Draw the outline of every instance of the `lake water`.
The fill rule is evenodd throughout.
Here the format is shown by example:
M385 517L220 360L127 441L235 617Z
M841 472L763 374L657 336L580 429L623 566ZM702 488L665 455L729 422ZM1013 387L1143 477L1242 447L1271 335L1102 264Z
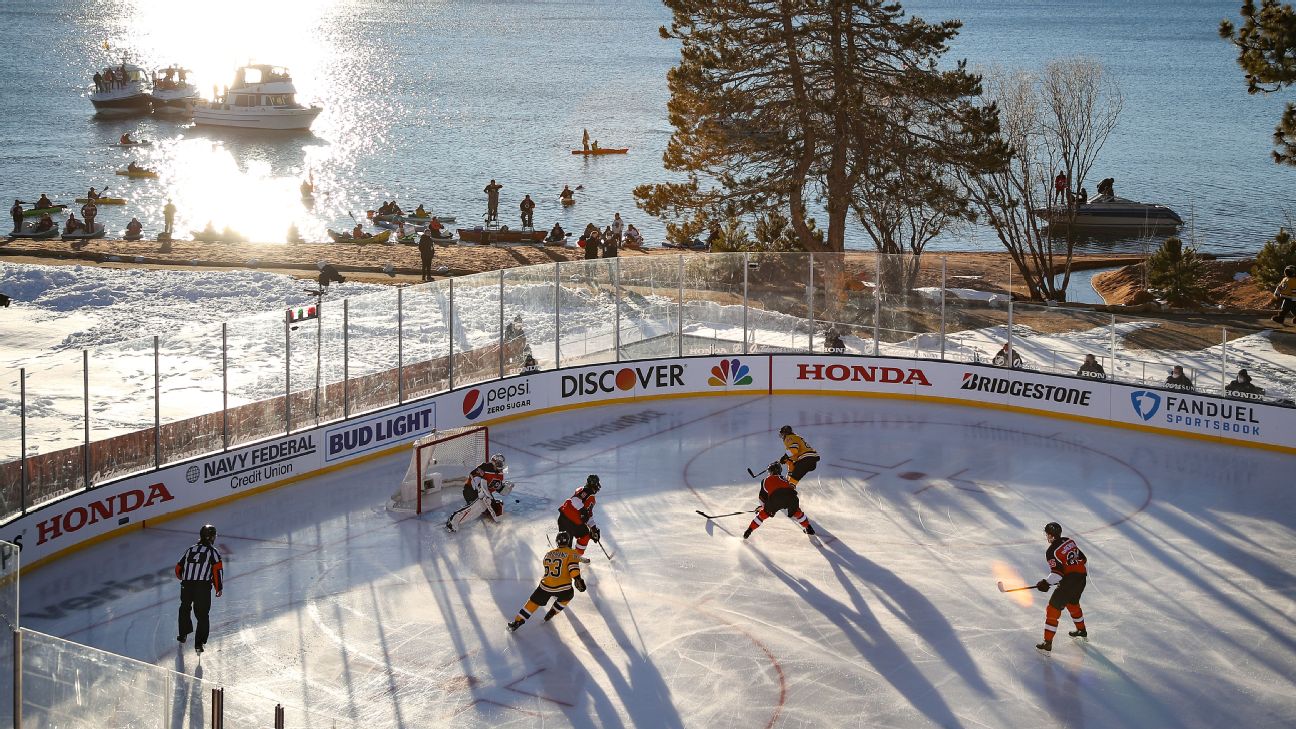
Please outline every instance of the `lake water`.
M323 239L325 228L350 228L366 209L390 199L457 214L461 223L480 219L485 207L482 187L493 177L503 184L501 220L514 225L523 193L537 199L536 226L606 224L617 210L659 242L664 229L635 209L630 191L639 183L669 179L660 162L671 128L666 118L666 72L677 59L677 45L656 35L670 15L657 0L617 0L609 2L361 1L175 3L168 0L51 0L0 5L7 59L0 77L0 176L12 197L32 200L42 192L66 201L93 185L131 199L125 208L101 208L100 219L118 233L133 214L155 235L168 196L179 208L177 231L229 226L256 240L282 240L291 223L312 239ZM1292 213L1296 172L1268 162L1269 137L1284 99L1247 96L1230 47L1215 36L1219 19L1237 12L1237 1L968 2L916 0L905 8L927 18L962 17L966 24L953 53L977 66L1038 66L1054 55L1097 54L1122 81L1128 99L1124 114L1095 171L1095 179L1112 175L1122 196L1168 204L1182 214L1201 249L1222 253L1253 252ZM201 90L229 83L235 66L250 61L288 65L303 99L325 105L310 133L216 132L154 118L98 120L85 94L93 71L124 57L146 68L178 63L191 68ZM978 229L947 235L931 249L999 249L990 231ZM629 146L628 156L573 157L585 127L604 147ZM132 159L161 171L158 180L130 181L112 173ZM321 192L313 209L302 206L296 187L309 172ZM128 151L111 145L127 129L158 144ZM562 210L556 197L563 184L582 185L575 208ZM848 248L872 246L859 229L848 230ZM1128 251L1132 243L1117 239L1091 247Z

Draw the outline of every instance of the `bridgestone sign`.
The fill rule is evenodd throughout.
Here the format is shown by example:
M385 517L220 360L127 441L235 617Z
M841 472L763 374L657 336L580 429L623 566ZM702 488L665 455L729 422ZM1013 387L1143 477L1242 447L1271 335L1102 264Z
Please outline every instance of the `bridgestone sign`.
M1088 406L1090 402L1091 391L1049 384L1028 382L1000 377L991 377L965 372L960 389L999 394L1005 394L1011 396L1073 405Z

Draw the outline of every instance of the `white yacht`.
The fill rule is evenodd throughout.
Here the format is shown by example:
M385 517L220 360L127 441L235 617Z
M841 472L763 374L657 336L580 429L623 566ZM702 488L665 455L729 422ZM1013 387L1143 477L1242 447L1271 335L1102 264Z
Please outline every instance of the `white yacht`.
M320 106L304 106L296 101L296 91L287 68L256 63L238 68L233 85L210 102L200 102L195 105L193 117L198 126L215 126L281 130L306 130L322 110Z
M103 69L96 74L99 78L89 97L99 115L121 115L145 113L149 111L151 101L148 75L143 68L124 62L119 65Z
M1182 219L1175 211L1163 205L1138 202L1110 195L1103 195L1076 206L1074 220L1069 224L1078 228L1172 228L1182 225ZM1056 226L1068 226L1068 212L1065 208L1055 208L1035 210L1037 216Z
M188 80L189 70L174 65L154 71L152 82L152 100L154 114L187 117L191 115L195 104L200 100L201 95L197 87Z

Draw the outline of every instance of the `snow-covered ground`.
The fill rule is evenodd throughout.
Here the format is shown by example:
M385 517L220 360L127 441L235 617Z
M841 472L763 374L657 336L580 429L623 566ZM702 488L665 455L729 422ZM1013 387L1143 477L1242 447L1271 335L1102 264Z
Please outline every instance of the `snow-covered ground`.
M16 299L0 316L0 461L19 457L19 367L27 370L27 442L29 455L78 445L83 438L84 386L82 350L90 350L91 438L99 439L152 426L153 419L153 336L158 335L162 422L220 409L220 322L228 321L230 405L279 397L285 392L285 347L292 348L294 392L315 383L316 331L312 324L293 332L285 345L284 310L316 302L308 283L282 275L253 271L201 272L108 269L90 266L27 266L0 264L0 290ZM447 354L452 334L458 351L499 341L499 287L493 274L457 280L453 323L444 285L406 288L404 302L405 342L397 344L395 291L389 286L350 283L334 285L325 297L321 376L325 383L341 378L340 300L349 301L352 345L350 375L396 368L399 347L406 362ZM1202 392L1217 392L1242 367L1274 398L1296 399L1296 357L1275 351L1269 331L1202 348L1176 348L1171 333L1163 350L1126 350L1123 336L1135 330L1163 327L1156 320L1122 320L1114 327L1087 324L1062 333L1040 333L1019 322L1011 329L1015 348L1031 369L1073 374L1087 354L1094 354L1115 379L1144 384L1162 384L1169 366L1182 364ZM547 267L532 278L513 270L504 296L505 322L522 315L534 354L542 367L552 367L558 355L553 344L561 332L563 364L610 357L618 334L622 344L671 335L677 330L676 285L668 284L645 295L628 289L619 308L607 290L587 285L584 273L574 272L562 283L560 321L553 320L553 279ZM749 346L761 352L805 348L809 340L804 321L792 315L727 304L698 300L689 302L682 331L690 340L688 353L741 352L745 321ZM992 295L967 289L948 289L951 316L963 301L998 302L1000 323L948 333L943 344L947 359L989 362L1008 337L1006 305ZM885 356L940 357L942 345L939 330L883 338L876 351ZM871 328L844 331L848 352L872 354L875 350ZM918 291L939 308L939 289ZM657 351L647 344L635 356Z

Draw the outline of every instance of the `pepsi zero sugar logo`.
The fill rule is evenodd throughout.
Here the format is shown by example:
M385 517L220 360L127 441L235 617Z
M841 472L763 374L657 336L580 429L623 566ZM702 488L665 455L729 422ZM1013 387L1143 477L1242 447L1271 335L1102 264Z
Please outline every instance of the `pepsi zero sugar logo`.
M1141 390L1130 393L1131 405L1136 415L1145 421L1151 421L1161 411L1164 424L1185 428L1260 436L1261 429L1253 407L1232 402L1198 398L1188 398L1175 395L1162 395L1155 392Z
M1005 394L1016 397L1073 405L1089 406L1092 391L1041 383L1034 383L999 377L991 377L965 372L960 389L999 394Z
M464 416L469 420L474 420L484 414L493 414L532 405L529 396L529 380L523 380L518 383L483 389L474 388L465 393L462 407Z
M658 365L603 370L586 372L578 375L563 375L561 382L561 397L565 398L603 393L613 393L620 391L659 389L684 386L683 376L684 364L662 364Z
M749 367L741 363L738 358L723 360L711 369L708 385L713 386L740 386L749 385L753 383Z

